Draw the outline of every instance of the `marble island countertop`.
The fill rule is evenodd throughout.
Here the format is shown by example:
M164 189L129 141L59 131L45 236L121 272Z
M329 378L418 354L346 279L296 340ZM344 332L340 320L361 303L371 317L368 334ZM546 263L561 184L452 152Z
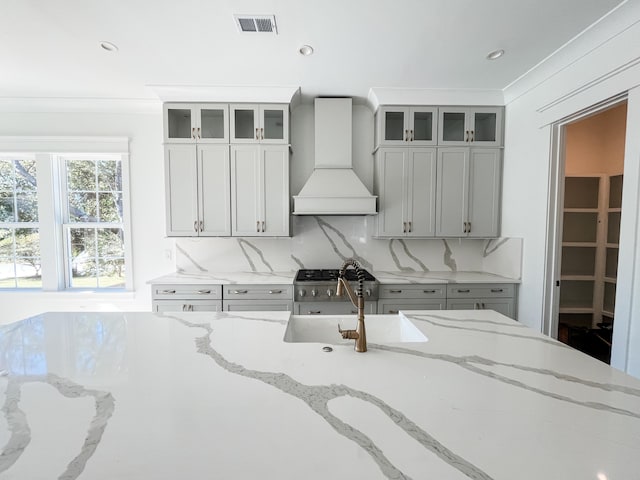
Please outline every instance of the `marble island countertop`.
M196 313L46 313L0 329L0 479L170 480L211 478L318 479L537 479L633 479L640 473L640 381L571 349L493 311L415 311L405 316L429 341L417 343L381 343L371 329L368 353L356 353L351 345L332 345L333 352L324 352L320 343L290 343L282 341L290 316L288 312ZM372 326L395 316L368 316Z
M297 271L287 272L202 272L198 273L178 272L173 273L149 280L148 284L289 284L293 284ZM380 284L434 284L439 283L443 284L450 283L520 283L520 280L484 272L478 272L462 271L458 272L434 271L425 272L403 271L373 271L372 273Z

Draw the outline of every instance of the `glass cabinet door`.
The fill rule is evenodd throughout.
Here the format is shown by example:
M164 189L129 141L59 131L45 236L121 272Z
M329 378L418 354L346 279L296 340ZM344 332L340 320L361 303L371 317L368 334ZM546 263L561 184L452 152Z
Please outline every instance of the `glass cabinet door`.
M195 116L191 105L183 104L165 104L164 109L164 120L165 142L178 143L193 143L197 140L195 132L196 124Z
M466 119L466 108L452 108L440 109L439 121L440 125L439 142L441 144L460 145L468 145L470 134Z
M197 130L198 141L202 143L228 143L228 114L226 105L218 105L212 104L210 105L203 105L199 107L198 112L199 120Z
M502 108L487 107L485 108L479 107L472 109L469 113L469 119L470 121L469 128L471 132L470 141L475 144L480 144L488 146L499 146L501 143L502 119Z
M428 107L415 107L410 109L409 142L416 146L425 145L436 145L436 109Z
M277 143L279 144L288 143L288 133L289 129L288 118L288 105L263 105L260 109L260 114L261 123L259 133L260 143Z
M378 143L381 145L406 145L409 137L409 109L405 107L381 107L379 113L380 117L378 135Z
M242 104L237 104L230 107L230 114L231 120L230 124L231 138L231 143L257 143L259 140L258 109L258 105Z

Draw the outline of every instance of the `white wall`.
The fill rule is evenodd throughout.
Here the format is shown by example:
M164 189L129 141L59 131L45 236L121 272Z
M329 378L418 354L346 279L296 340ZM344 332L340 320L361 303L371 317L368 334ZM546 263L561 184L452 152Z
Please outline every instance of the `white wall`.
M150 310L150 288L144 283L149 279L174 270L175 261L165 257L166 249L173 253L174 241L165 238L164 227L164 186L162 136L162 116L159 107L156 114L119 113L12 113L4 112L0 114L0 136L124 136L130 138L130 168L134 285L135 292L127 294L80 294L65 292L0 292L0 325L45 311L56 310Z
M519 301L519 320L540 330L543 323L544 261L546 250L551 138L551 124L590 106L636 87L640 82L640 6L634 2L626 4L557 55L505 90L506 108L505 146L502 235L523 237L523 273ZM628 109L623 208L612 365L640 377L640 306L632 300L633 285L640 285L640 267L638 263L638 220L640 143L637 139L640 128L640 105L635 91L630 93Z

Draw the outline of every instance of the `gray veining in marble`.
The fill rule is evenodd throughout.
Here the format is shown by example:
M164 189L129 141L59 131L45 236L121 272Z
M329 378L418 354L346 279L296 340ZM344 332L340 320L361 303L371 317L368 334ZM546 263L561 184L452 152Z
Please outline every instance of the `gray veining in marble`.
M328 403L335 398L346 396L357 398L375 405L399 427L423 446L453 467L474 480L491 480L492 478L477 467L452 452L399 411L394 409L378 398L365 392L359 391L343 385L321 385L311 386L302 384L286 374L253 370L248 369L236 363L229 362L211 346L211 338L214 329L208 324L195 324L176 317L172 317L187 327L204 329L206 334L195 339L198 352L210 357L221 367L231 373L261 381L303 401L315 412L327 421L336 432L355 442L369 454L379 467L382 473L389 479L406 479L410 478L391 463L381 450L366 435L335 416L329 410Z
M429 270L424 263L410 252L407 246L405 241L402 239L391 239L389 242L389 250L391 257L399 271L406 272L413 272L417 271L414 268L406 266L402 266L398 257L393 248L394 242L400 243L406 255L411 259L418 264L423 272L428 272Z
M185 258L189 260L194 267L198 270L202 272L207 272L208 270L202 266L198 264L188 252L183 248L180 245L176 244L176 250L182 254Z
M94 453L102 437L108 422L115 409L115 400L110 393L86 388L69 380L50 373L44 376L17 378L10 378L7 390L7 399L3 408L12 436L0 455L0 472L7 470L19 458L30 441L30 431L26 417L18 406L20 398L20 389L23 384L30 382L41 382L46 383L55 388L62 395L68 398L76 398L90 396L95 398L96 413L91 422L85 439L79 454L68 464L66 469L57 479L62 480L76 480L84 469L87 462Z
M442 239L443 242L445 247L444 255L444 259L443 261L446 266L450 268L453 272L457 271L457 267L456 262L452 255L452 251L449 245L446 240L447 239Z
M304 269L306 268L301 260L295 256L296 255L291 254L291 259L297 264L300 269Z
M237 241L250 266L251 270L255 273L257 271L256 267L244 246L246 245L255 251L258 255L263 264L263 265L267 267L269 271L273 272L274 270L265 258L263 252L256 246L245 239L241 238L238 238Z
M615 407L597 402L586 402L528 385L520 381L480 368L474 364L489 366L506 366L521 369L513 364L502 364L480 356L456 356L445 354L433 354L394 346L368 343L368 347L400 354L410 355L453 363L472 372L506 384L561 401L593 409L636 418L640 418L640 413ZM532 367L528 371L563 379L563 374L544 369ZM593 383L574 377L569 381L591 387ZM609 385L609 390L623 391L626 387Z
M333 250L342 261L352 258L358 261L361 266L368 270L372 270L372 264L358 254L353 246L349 242L344 234L327 222L316 216L314 216L321 230L331 244ZM341 253L335 241L331 237L327 230L331 230L341 239L344 245L352 252L346 255ZM339 266L334 267L338 268Z
M486 244L483 251L483 257L486 257L498 250L504 244L509 241L509 238L503 238L499 239L489 239Z

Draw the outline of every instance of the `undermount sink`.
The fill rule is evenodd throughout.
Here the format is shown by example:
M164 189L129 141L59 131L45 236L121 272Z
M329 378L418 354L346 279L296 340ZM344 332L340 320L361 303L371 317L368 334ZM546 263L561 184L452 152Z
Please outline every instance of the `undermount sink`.
M283 340L288 342L320 343L337 345L344 344L353 344L353 340L343 339L338 332L338 324L344 329L355 328L357 317L353 315L329 315L325 316L305 315L303 316L291 316L288 323ZM412 322L401 315L372 315L365 317L365 322L367 342L381 344L388 343L427 342L427 338Z

